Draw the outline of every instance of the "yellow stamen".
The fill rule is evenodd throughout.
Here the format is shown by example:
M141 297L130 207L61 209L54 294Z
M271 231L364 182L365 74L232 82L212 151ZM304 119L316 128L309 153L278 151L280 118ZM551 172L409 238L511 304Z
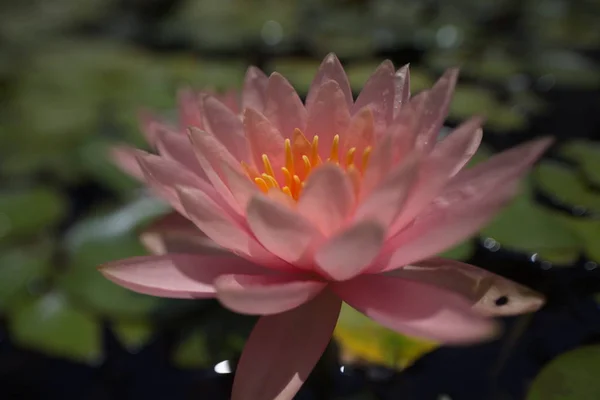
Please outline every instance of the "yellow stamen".
M283 193L284 193L289 196L293 198L292 193L289 187L288 186L284 186L282 189Z
M354 147L352 147L348 152L346 156L346 166L349 167L353 165L355 153L356 153L356 148Z
M318 165L319 155L318 150L319 140L319 136L315 135L312 142L311 149L311 156L310 158L311 164L314 168Z
M364 149L362 157L362 172L364 173L368 165L369 159L372 151L372 147L370 146L369 146Z
M304 156L303 154L302 159L304 163L305 169L305 174L307 175L310 173L311 169L311 163L309 159L305 154Z
M335 135L333 139L333 141L330 156L329 161L337 163L339 162L339 135Z
M285 167L289 172L292 176L294 173L294 163L292 150L291 143L290 139L285 139L284 143L285 155Z
M272 177L275 176L272 166L268 157L266 154L262 154L262 159L264 167L265 172Z
M278 183L272 176L265 173L262 174L262 179L266 182L269 188L279 188L279 184Z
M269 191L269 187L265 181L264 179L257 177L253 179L255 183L258 187L263 193L267 193Z
M286 167L282 167L281 169L284 175L286 185L289 186L293 185L292 184L292 173Z

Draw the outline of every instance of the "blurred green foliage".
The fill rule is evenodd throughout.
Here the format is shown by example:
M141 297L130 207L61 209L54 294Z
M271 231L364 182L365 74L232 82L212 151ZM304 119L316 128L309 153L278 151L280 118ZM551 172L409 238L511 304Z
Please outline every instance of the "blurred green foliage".
M158 1L72 0L29 0L0 4L0 273L0 317L7 320L12 335L19 345L92 364L101 361L101 321L107 322L125 347L133 351L144 345L157 330L157 317L168 302L132 293L103 279L94 267L115 258L144 254L135 234L141 226L167 210L163 205L139 196L138 184L115 168L105 156L110 146L119 142L145 146L136 122L139 108L152 108L174 117L175 93L180 86L217 89L240 88L246 66L258 58L267 72L278 69L305 95L321 56L334 50L346 63L353 91L358 92L385 52L412 56L416 59L396 59L400 63L411 62L411 85L414 93L430 86L445 67L461 65L462 75L449 116L454 123L474 114L488 115L487 130L500 134L526 132L533 117L549 112L543 95L550 89L591 91L600 87L600 70L586 54L600 45L600 31L593 16L600 3L553 0L409 1L371 0L367 1L183 0L157 14ZM587 141L569 141L555 151L569 162L543 161L525 181L522 193L478 236L443 254L464 261L473 255L478 240L493 250L505 248L557 265L570 265L581 255L600 263L600 194L600 145ZM236 355L251 323L214 309L182 337L171 359L182 367L204 366ZM352 356L400 368L431 347L362 323L358 329L352 313L345 310L336 335ZM80 188L92 185L96 190L89 201L95 207L82 213L75 204ZM560 203L569 213L541 205L533 198L536 190ZM493 150L483 146L470 165L488 159Z

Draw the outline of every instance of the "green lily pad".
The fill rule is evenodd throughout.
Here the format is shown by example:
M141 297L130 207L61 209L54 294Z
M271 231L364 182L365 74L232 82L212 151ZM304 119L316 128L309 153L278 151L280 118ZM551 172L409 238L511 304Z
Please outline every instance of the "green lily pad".
M14 192L6 192L0 194L0 242L15 238L36 235L43 231L53 227L59 223L66 213L66 203L64 198L57 192L49 188L40 188L42 187Z
M569 159L578 163L587 180L597 187L600 187L600 143L586 140L574 140L565 144L559 149L559 153Z
M211 359L211 354L208 349L209 347L207 341L206 334L200 330L196 330L185 338L177 347L174 352L172 362L178 367L188 369L210 367L214 360Z
M143 319L159 304L160 298L139 294L119 286L103 277L96 267L106 262L146 254L145 250L134 235L122 235L95 241L89 241L79 246L72 256L70 265L59 283L69 296L80 304L87 307L96 312L113 317L121 317Z
M600 364L600 346L585 346L568 352L559 356L548 364L534 380L527 396L527 400L593 400L597 399L600 392L600 381L597 376L597 369Z
M340 316L334 332L334 336L340 347L342 358L345 363L364 362L400 369L406 367L426 353L439 346L435 343L402 335L383 327L344 303Z
M152 334L152 328L149 323L142 321L120 321L112 324L112 330L124 347L131 352L137 352L148 342Z
M464 261L470 258L473 254L475 250L475 245L472 240L468 240L444 252L439 254L440 257L447 258Z
M49 272L50 266L50 262L51 250L49 246L37 246L30 248L14 248L0 255L0 311L5 311L19 301L27 296L27 286L42 278Z
M596 87L600 86L600 76L597 65L592 61L581 54L571 51L558 50L554 51L546 51L531 58L534 62L533 68L534 72L540 75L552 75L556 81L557 85L569 87L579 87L588 89L591 87Z
M85 219L72 227L66 236L66 242L68 250L74 252L82 245L88 242L99 241L134 232L135 228L151 220L160 215L164 214L169 210L168 206L161 201L153 197L146 197L142 196L134 200L120 208L108 214L102 214Z
M578 235L584 247L584 252L587 258L596 262L600 263L600 246L598 245L600 242L600 221L595 219L587 218L579 218L568 215L561 215L561 222Z
M100 324L95 318L74 307L62 293L52 292L40 298L34 299L21 307L13 311L9 324L11 336L18 345L43 352L56 357L61 357L87 363L96 363L100 360L102 353Z
M534 178L536 183L542 192L558 200L564 204L573 207L578 207L590 211L595 214L600 214L600 195L590 190L583 181L576 171L558 162L544 161L537 166L534 171Z
M481 232L482 236L493 240L505 248L531 255L537 254L536 258L560 265L571 264L577 260L583 249L583 245L577 234L568 227L561 223L560 219L553 212L535 204L533 200L526 194L521 194L488 225Z

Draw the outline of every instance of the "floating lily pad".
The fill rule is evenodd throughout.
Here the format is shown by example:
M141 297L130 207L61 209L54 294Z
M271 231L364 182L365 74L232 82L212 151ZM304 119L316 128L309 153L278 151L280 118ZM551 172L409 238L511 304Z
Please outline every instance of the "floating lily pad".
M137 352L146 344L151 337L152 333L152 328L150 324L144 321L121 321L112 324L112 329L114 333L126 349L127 349L131 352Z
M144 319L159 304L160 298L135 293L119 286L103 277L96 267L106 262L146 254L145 250L141 245L136 237L132 235L122 235L95 241L89 241L81 245L74 252L68 269L60 281L60 285L73 300L95 312L114 317L126 317Z
M206 334L200 330L196 330L185 338L177 347L173 355L173 361L175 365L181 368L205 368L211 366L212 362L207 342Z
M531 58L534 62L533 69L536 74L543 75L551 75L555 80L557 85L571 87L579 87L589 89L591 86L596 87L600 86L600 72L598 72L598 67L593 61L581 54L573 51L559 50L553 51L546 51Z
M27 292L28 286L34 284L36 280L41 280L49 272L50 262L50 246L41 245L28 248L15 248L0 255L0 311L6 311L8 307L12 307L14 304L27 297Z
M61 292L51 292L40 298L34 299L13 311L9 325L11 336L18 345L43 352L56 357L62 357L82 362L97 363L102 355L100 323L94 318L74 307Z
M438 347L438 345L431 342L407 337L396 333L378 324L344 303L334 334L335 339L339 343L343 361L348 363L359 362L382 365L392 368L400 369L407 367L423 355Z
M575 232L561 222L558 216L551 211L535 204L533 200L526 193L520 195L487 226L481 232L482 236L493 240L502 247L529 255L537 254L536 258L561 265L572 264L577 260L583 249L583 244Z
M587 180L600 189L600 143L586 140L574 140L562 145L559 151L559 153L573 161L578 163Z
M36 188L32 189L15 192L8 192L0 193L0 242L12 239L38 234L57 225L65 215L66 211L66 203L62 196L54 190L47 188Z
M535 182L543 193L559 201L565 205L591 212L595 214L600 214L600 194L593 192L585 183L574 169L557 162L546 161L539 164L534 171Z
M600 346L585 346L568 352L559 356L548 364L534 380L527 396L527 400L593 400L597 399L600 392L600 380L598 380L597 371L600 364Z
M472 240L468 240L455 247L444 252L439 254L440 257L447 258L464 261L470 258L473 254L475 250L475 245Z
M587 258L596 262L600 263L600 220L588 218L580 218L567 215L561 215L561 222L578 235L584 247L584 252Z
M90 217L81 221L70 229L66 236L66 241L69 251L75 251L82 245L89 242L101 241L130 233L136 228L169 210L168 206L161 201L153 197L142 196L114 211L109 213L105 213Z

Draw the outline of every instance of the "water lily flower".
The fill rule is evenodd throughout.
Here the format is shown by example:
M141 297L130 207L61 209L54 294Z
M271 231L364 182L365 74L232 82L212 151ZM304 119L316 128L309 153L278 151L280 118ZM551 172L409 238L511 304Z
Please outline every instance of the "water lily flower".
M240 359L233 387L232 399L291 399L306 379L329 342L343 301L384 326L399 332L452 344L469 343L492 338L499 331L493 317L534 311L542 305L544 298L531 290L479 268L454 261L432 257L471 236L495 216L517 191L519 180L552 142L546 137L509 149L474 167L463 169L481 142L483 118L473 117L440 141L437 137L447 114L458 73L455 69L448 70L432 88L410 97L408 65L396 70L391 62L385 60L370 77L355 100L342 65L333 54L322 61L304 103L289 82L277 72L268 77L254 67L248 70L239 105L230 96L224 100L207 93L184 92L180 98L180 127L172 127L151 117L145 119L145 132L157 155L125 147L115 149L114 158L124 169L142 180L177 211L147 229L141 237L155 255L114 261L99 268L107 278L131 290L155 296L196 299L215 298L235 312L260 316Z

